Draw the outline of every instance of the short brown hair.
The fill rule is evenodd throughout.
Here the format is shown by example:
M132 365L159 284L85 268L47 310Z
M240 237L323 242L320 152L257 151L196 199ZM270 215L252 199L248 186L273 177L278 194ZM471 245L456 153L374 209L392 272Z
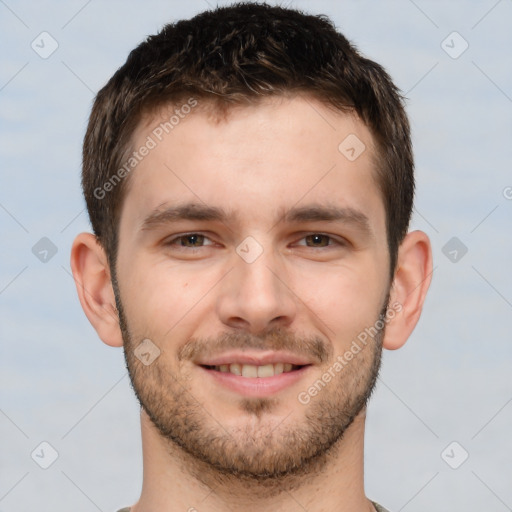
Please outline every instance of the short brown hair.
M107 254L111 268L115 271L117 252L119 218L128 176L124 177L118 185L112 181L130 152L133 131L148 109L190 98L195 98L215 103L220 107L256 101L265 96L305 93L327 105L343 112L355 112L371 131L377 152L376 174L386 210L386 224L392 274L395 267L398 248L408 230L414 194L414 167L408 119L398 90L382 67L361 55L325 16L308 15L296 10L251 3L241 3L204 12L190 19L166 25L157 35L151 36L131 52L126 62L99 92L94 103L83 145L82 185L93 230ZM107 195L104 185L110 182Z

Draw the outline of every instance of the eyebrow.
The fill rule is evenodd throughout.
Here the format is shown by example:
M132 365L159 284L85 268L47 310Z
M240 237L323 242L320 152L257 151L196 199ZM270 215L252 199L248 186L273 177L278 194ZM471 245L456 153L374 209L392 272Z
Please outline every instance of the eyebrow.
M311 205L309 206L293 208L284 214L284 221L288 223L311 222L319 222L317 221L330 222L341 221L348 224L352 224L364 231L370 233L372 232L369 219L363 212L350 207L341 207L318 205Z
M364 213L351 207L342 207L314 204L302 207L294 207L279 216L279 220L274 226L281 222L289 223L326 222L334 222L339 221L353 225L365 234L371 235L372 231L369 219ZM226 211L222 208L210 206L199 203L187 203L162 209L157 208L144 219L141 230L150 230L171 223L185 220L219 222L226 223L237 219L237 215Z
M163 210L157 209L150 213L143 221L141 230L149 230L166 224L183 220L208 221L213 221L226 222L228 218L227 212L221 208L206 205L197 203L186 203L186 204L169 207Z

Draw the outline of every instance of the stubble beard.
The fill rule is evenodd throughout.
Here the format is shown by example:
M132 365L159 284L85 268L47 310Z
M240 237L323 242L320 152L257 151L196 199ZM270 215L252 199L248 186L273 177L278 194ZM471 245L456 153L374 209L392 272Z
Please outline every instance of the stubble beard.
M274 495L286 488L291 491L308 475L317 475L326 468L331 454L339 444L348 428L365 407L374 389L381 363L383 329L305 406L302 421L287 421L286 417L278 422L268 420L268 415L279 403L277 398L246 398L239 401L240 415L247 415L247 421L241 426L228 428L208 405L200 402L191 393L187 373L171 366L165 355L165 347L158 343L163 354L148 366L143 365L133 352L145 336L132 337L121 301L117 284L114 279L114 290L124 344L125 359L132 386L140 404L172 455L179 458L184 469L210 487L220 484L255 485L265 489L266 496ZM277 349L284 346L292 351L294 346L320 347L327 342L317 338L309 339L297 338L278 329L262 337L232 333L209 340L189 340L188 346L206 347L208 343L235 348L250 346ZM323 353L332 356L321 367L326 369L333 366L332 351L326 347ZM387 300L379 317L383 316L387 307ZM314 382L307 382L306 389Z

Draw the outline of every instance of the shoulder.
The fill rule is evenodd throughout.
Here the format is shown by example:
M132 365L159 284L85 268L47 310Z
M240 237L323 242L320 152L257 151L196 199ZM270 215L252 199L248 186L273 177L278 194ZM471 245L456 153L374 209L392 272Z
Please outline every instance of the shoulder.
M375 507L376 511L379 512L389 512L389 511L377 503L373 502L372 502ZM118 511L121 512L125 512L124 510L122 511ZM128 511L128 509L125 510Z

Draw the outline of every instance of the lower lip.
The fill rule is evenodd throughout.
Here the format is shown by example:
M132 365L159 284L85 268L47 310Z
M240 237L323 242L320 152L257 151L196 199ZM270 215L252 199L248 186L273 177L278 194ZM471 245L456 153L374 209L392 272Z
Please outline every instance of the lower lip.
M270 377L263 377L251 378L239 376L228 372L223 372L212 370L199 366L201 370L211 376L216 382L229 389L245 396L260 397L265 397L270 396L298 382L308 371L311 365L307 365L295 370Z

